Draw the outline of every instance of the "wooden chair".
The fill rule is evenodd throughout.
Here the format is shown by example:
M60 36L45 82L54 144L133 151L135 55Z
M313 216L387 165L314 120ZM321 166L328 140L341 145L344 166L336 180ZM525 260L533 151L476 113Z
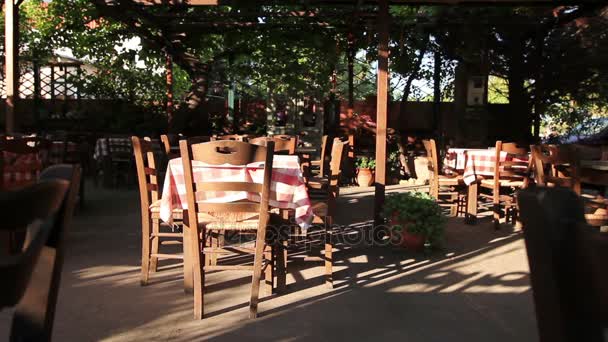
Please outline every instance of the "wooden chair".
M4 233L27 232L29 238L18 251L10 255L0 257L0 271L3 279L0 283L0 308L15 307L9 341L51 341L54 312L59 287L63 250L63 241L64 230L71 216L77 192L78 181L67 182L60 180L42 181L19 191L0 193L0 214L3 218L0 229Z
M159 253L160 238L171 238L173 241L164 241L169 244L183 239L183 234L179 232L161 232L160 207L160 191L158 179L158 171L152 144L148 138L142 139L133 135L132 141L137 173L138 182L139 186L142 230L142 250L141 285L147 285L150 272L157 272L158 258L167 259L185 259L182 254L175 254ZM181 221L183 212L180 210L173 210L173 220ZM190 272L185 272L185 286L187 289L191 287L191 278L189 278ZM184 269L188 270L190 266L185 264L189 261L184 260Z
M203 318L205 272L212 270L248 270L253 271L250 301L250 318L256 318L257 312L261 274L264 266L268 293L272 291L272 272L274 268L273 248L266 244L267 227L271 222L269 203L272 168L274 144L271 140L265 147L237 141L216 141L190 145L183 139L180 144L189 209L184 214L184 234L190 235L192 267L194 278L194 316L199 319ZM264 162L263 184L244 182L201 182L194 179L193 162L201 162L213 165L246 165L252 163ZM232 248L211 246L200 248L206 243L208 233L213 230L248 232L254 232L256 237L254 250L241 247ZM257 194L262 198L260 202L245 200L228 203L197 202L196 198L203 196L207 193L218 191L244 191ZM208 255L231 253L235 250L254 254L253 266L245 265L212 265L207 259Z
M278 139L289 141L293 139L295 139L295 145L296 149L298 147L300 142L299 140L299 136L297 135L275 134L277 135L268 135L273 138Z
M174 134L166 134L160 136L164 151L166 156L168 160L180 157L179 156L179 139L182 138L180 135Z
M582 190L578 149L570 145L531 145L534 173L534 178L536 185L540 186L561 187L569 188L581 197ZM607 202L602 196L593 197L584 194L583 198L585 207L587 223L594 226L600 226L605 225L608 220L606 213Z
M338 166L341 174L344 160L344 156L348 151L348 140L343 140L340 138L334 138L330 145L331 147L329 156L330 158L329 167L328 169L324 168L322 173L321 171L316 175L306 177L306 184L310 191L311 189L327 191L327 187L329 186L330 180L333 176L332 173L331 164L334 163L334 164L339 160L340 164ZM333 146L335 143L339 143L338 149L334 149ZM334 154L341 150L342 151L340 157ZM327 175L323 176L324 171ZM340 182L340 178L336 181Z
M129 184L133 167L133 152L131 144L128 144L128 137L106 137L107 154L104 158L103 164L104 178L104 182L106 183L112 180L114 186L118 186L118 181L120 177L124 177L125 183Z
M580 179L578 173L577 159L575 153L570 146L566 145L556 146L558 145L530 145L534 174L534 180L536 185L541 186L553 186L569 188L579 195L581 194L581 188Z
M502 210L501 205L505 207L506 219L515 222L517 217L517 204L514 194L516 190L522 189L528 187L530 172L531 160L528 155L528 151L524 148L518 148L515 143L504 143L501 141L496 141L495 153L494 174L493 178L485 179L481 180L480 187L492 190L490 195L481 193L480 196L492 199L493 207L493 221L495 229L499 229ZM507 154L507 158L500 158L503 153Z
M65 196L58 214L59 216L54 228L51 232L36 265L29 285L22 299L16 307L12 328L15 337L19 336L20 341L25 336L38 341L51 339L55 310L59 291L61 274L64 256L66 230L70 224L79 192L80 180L83 176L80 165L59 164L51 166L43 171L40 176L41 181L61 180L69 182L69 188Z
M232 134L228 135L219 135L213 136L211 140L214 141L220 141L225 140L238 141L247 142L248 140L248 136L236 134Z
M274 154L281 154L294 155L296 150L297 142L297 137L291 137L287 139L275 136L273 137L260 137L254 138L249 140L250 143L257 145L266 146L267 142L271 141L274 142Z
M313 212L314 216L312 224L323 227L322 239L324 246L324 255L321 257L307 256L306 260L317 261L324 261L325 265L325 283L328 288L333 288L333 229L336 203L339 193L339 182L342 172L341 167L348 143L348 141L343 141L338 138L335 138L332 145L330 168L330 172L326 186L321 189L309 189L309 195L311 199ZM311 230L307 237L306 250L311 251L312 247L310 241Z
M521 191L518 196L524 235L530 270L530 278L532 287L540 341L544 342L605 341L608 324L608 274L605 270L605 262L608 258L608 234L602 233L596 228L585 225L582 201L571 190L560 188L536 188Z
M449 208L451 216L457 216L458 212L459 198L460 193L457 188L465 185L461 175L451 176L439 175L439 164L436 143L434 139L429 140L423 140L423 144L427 154L429 175L429 194L435 198L436 198L440 206Z
M310 162L311 166L320 168L319 169L319 175L323 177L324 176L326 175L327 165L328 167L327 162L326 160L328 156L327 153L329 151L328 146L328 135L323 135L322 139L321 140L321 150L320 159L318 160L314 160Z

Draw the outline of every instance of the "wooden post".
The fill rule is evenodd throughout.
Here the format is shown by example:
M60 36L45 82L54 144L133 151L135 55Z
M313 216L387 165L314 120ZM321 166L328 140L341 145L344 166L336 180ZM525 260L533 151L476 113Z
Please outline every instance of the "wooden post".
M13 0L5 0L5 82L6 94L5 119L5 127L6 133L13 133L15 130L15 117L17 101L19 96L19 76L18 59L19 55L18 28L19 23L18 18L18 7Z
M352 33L349 33L348 36L347 62L348 66L348 108L351 112L354 108L354 59L355 55L354 46L354 37Z
M166 57L166 64L165 68L166 72L166 106L167 118L169 126L170 126L173 119L173 64L171 56L167 52Z
M434 56L434 69L433 78L434 82L433 109L433 115L434 129L438 135L439 145L442 150L444 146L443 123L443 119L441 116L441 91L440 87L441 77L441 55L439 51L435 51Z
M376 143L376 166L375 189L374 221L376 226L383 224L381 213L385 197L386 173L386 147L388 91L388 61L389 53L388 49L389 31L389 11L388 0L378 0L378 30L379 34L378 55L377 88L377 120Z

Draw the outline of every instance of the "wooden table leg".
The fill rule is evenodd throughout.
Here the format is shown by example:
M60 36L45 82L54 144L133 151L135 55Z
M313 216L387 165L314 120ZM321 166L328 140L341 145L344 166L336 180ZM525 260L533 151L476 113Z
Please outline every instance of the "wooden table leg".
M465 217L465 223L473 225L476 224L477 218L477 213L478 199L477 201L478 193L478 182L474 182L468 186L467 207Z

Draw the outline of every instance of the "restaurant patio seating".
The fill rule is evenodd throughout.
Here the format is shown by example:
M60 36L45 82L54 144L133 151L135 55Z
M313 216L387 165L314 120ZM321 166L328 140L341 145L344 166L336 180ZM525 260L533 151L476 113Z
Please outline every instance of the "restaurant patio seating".
M254 138L249 140L250 143L263 146L266 146L267 142L272 141L274 144L274 154L281 154L294 155L297 145L297 137L289 136L285 136L281 137L277 136L273 136L271 137L260 137ZM288 139L285 137L289 137Z
M107 186L111 184L116 187L121 177L127 185L130 182L134 163L133 156L133 151L130 137L124 136L111 136L102 138L97 141L95 155L99 164L96 171L95 180L97 184L97 176L103 173L103 184Z
M333 242L334 244L333 231L334 220L336 205L336 200L339 194L339 182L341 174L341 167L346 148L348 141L343 141L335 137L332 147L330 166L330 172L326 186L318 189L309 189L309 194L312 203L313 217L312 225L322 227L321 236L323 237L319 240L314 239L314 229L310 229L304 234L296 232L293 237L304 237L305 243L305 247L307 254L306 261L323 261L325 265L325 283L327 287L333 288ZM310 256L313 249L318 242L322 242L324 246L323 251L323 256Z
M504 143L498 140L495 147L494 174L492 178L483 178L480 183L481 188L491 189L490 194L481 193L478 195L491 199L493 204L493 221L495 229L499 229L500 225L500 219L502 212L501 206L504 206L506 219L515 222L517 218L517 206L516 199L514 195L515 191L527 187L529 183L530 169L531 164L528 152L525 148L520 148L514 143ZM506 156L501 156L501 154L506 154Z
M535 184L539 186L553 186L569 188L580 196L581 190L580 177L578 174L577 158L575 156L575 152L569 145L531 145L530 147L532 156Z
M332 165L338 169L341 175L344 157L347 152L348 141L340 138L334 138L332 142L331 147L329 167L328 174L324 175L320 172L319 174L306 177L308 190L313 189L327 191L330 181L335 176L334 173L336 170L332 169ZM339 185L340 181L340 176L335 180ZM338 148L334 149L334 144L339 144ZM326 169L324 167L323 171L324 173Z
M226 134L228 135L215 135L211 137L211 140L214 141L230 140L235 141L240 141L247 142L251 137L248 135L230 134Z
M580 159L577 147L570 145L531 145L534 173L534 178L536 185L540 186L563 187L570 189L583 198L585 210L585 217L588 224L595 226L603 226L608 220L608 216L606 213L607 202L603 196L591 196L582 193L581 170ZM587 178L586 181L593 183L593 179ZM581 156L588 156L588 154L582 153ZM591 150L586 149L587 153Z
M435 139L431 139L422 141L427 154L429 175L429 194L437 200L440 206L449 208L450 216L457 216L458 212L460 197L460 189L465 185L461 175L455 174L448 176L439 174L439 166L437 149Z
M59 287L63 255L63 238L73 210L78 189L79 169L73 169L70 181L56 179L43 181L20 190L0 194L0 213L3 219L0 229L5 236L15 233L26 233L28 237L20 248L9 255L3 255L0 270L3 279L0 285L0 308L15 307L10 334L10 341L51 341L55 308Z
M208 142L212 140L212 136L197 136L187 137L181 134L168 134L160 136L163 149L168 160L180 157L179 140L188 139L191 144L194 143Z
M608 237L597 228L588 226L583 215L583 204L580 198L570 190L561 188L542 188L522 190L518 195L531 279L539 336L541 342L604 341L608 322L608 274L605 270L605 260L608 260Z
M141 139L133 135L132 140L138 179L140 198L142 233L142 248L141 285L147 285L150 272L157 272L158 258L169 259L184 259L183 254L175 254L159 253L159 246L162 244L160 238L171 238L172 240L163 242L167 244L183 243L183 236L182 232L161 232L160 207L160 193L157 164L151 142L149 138ZM173 219L177 221L181 221L183 212L177 209L173 211ZM185 279L187 287L190 279Z
M273 272L275 267L274 256L278 247L278 231L266 229L271 226L277 229L282 223L280 217L269 212L270 189L272 173L273 157L274 142L268 141L266 147L237 141L215 141L189 145L185 139L180 142L188 206L188 210L184 210L184 231L190 238L189 257L192 261L194 285L194 315L198 320L203 318L204 308L205 272L212 270L247 270L253 272L249 307L249 318L257 317L260 282L263 269L265 273L266 292L272 292ZM228 164L238 166L263 163L263 183L239 181L196 182L193 176L193 162L205 163L211 167ZM251 248L243 246L220 246L212 245L201 248L209 233L214 230L219 231L236 231L244 233L255 234L255 247ZM207 261L207 257L216 254L230 254L236 252L254 254L253 265L213 265ZM258 202L246 199L234 202L220 203L201 200L206 194L219 192L248 192L260 197Z
M322 139L321 140L321 146L320 159L318 160L314 160L310 161L311 169L314 167L318 168L319 170L318 174L322 177L326 175L327 165L327 160L328 135L323 135Z
M7 190L16 189L36 182L41 171L45 167L43 154L48 151L42 150L49 146L45 144L40 144L35 141L30 139L16 138L11 138L7 139L0 139L0 190Z

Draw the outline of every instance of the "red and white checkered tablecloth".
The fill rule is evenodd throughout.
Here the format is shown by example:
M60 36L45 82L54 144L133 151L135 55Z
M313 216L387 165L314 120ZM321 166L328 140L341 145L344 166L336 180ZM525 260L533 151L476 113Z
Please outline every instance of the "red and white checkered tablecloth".
M466 153L466 163L464 169L463 179L466 185L472 184L477 178L477 176L494 176L495 163L496 159L496 150L469 150L464 153ZM500 152L500 161L506 161L510 160L517 161L528 162L528 158L515 157L512 155L505 152Z
M93 158L98 161L109 154L109 150L108 141L111 141L112 145L116 148L122 152L132 153L132 142L130 138L126 137L114 137L110 138L99 138L96 142Z
M467 151L484 151L487 149L479 149L457 148L449 148L443 161L443 165L451 169L461 171L465 170L466 159L466 155Z
M297 156L274 155L270 202L271 207L286 209L294 209L296 223L304 230L308 228L313 217L312 207L301 171ZM248 182L263 183L263 168L251 163L245 167L227 165L215 166L193 161L193 176L196 182L219 182L223 181L238 182ZM160 206L160 218L166 222L171 222L173 209L188 209L182 161L179 157L169 161L164 184ZM259 195L246 192L204 192L205 198L197 198L197 202L224 203L247 199L255 201L260 201Z
M17 189L21 187L29 185L37 181L39 175L43 167L43 162L41 157L38 153L24 154L16 154L4 151L2 151L0 157L3 157L3 170L2 168L3 185L1 190L10 190Z

